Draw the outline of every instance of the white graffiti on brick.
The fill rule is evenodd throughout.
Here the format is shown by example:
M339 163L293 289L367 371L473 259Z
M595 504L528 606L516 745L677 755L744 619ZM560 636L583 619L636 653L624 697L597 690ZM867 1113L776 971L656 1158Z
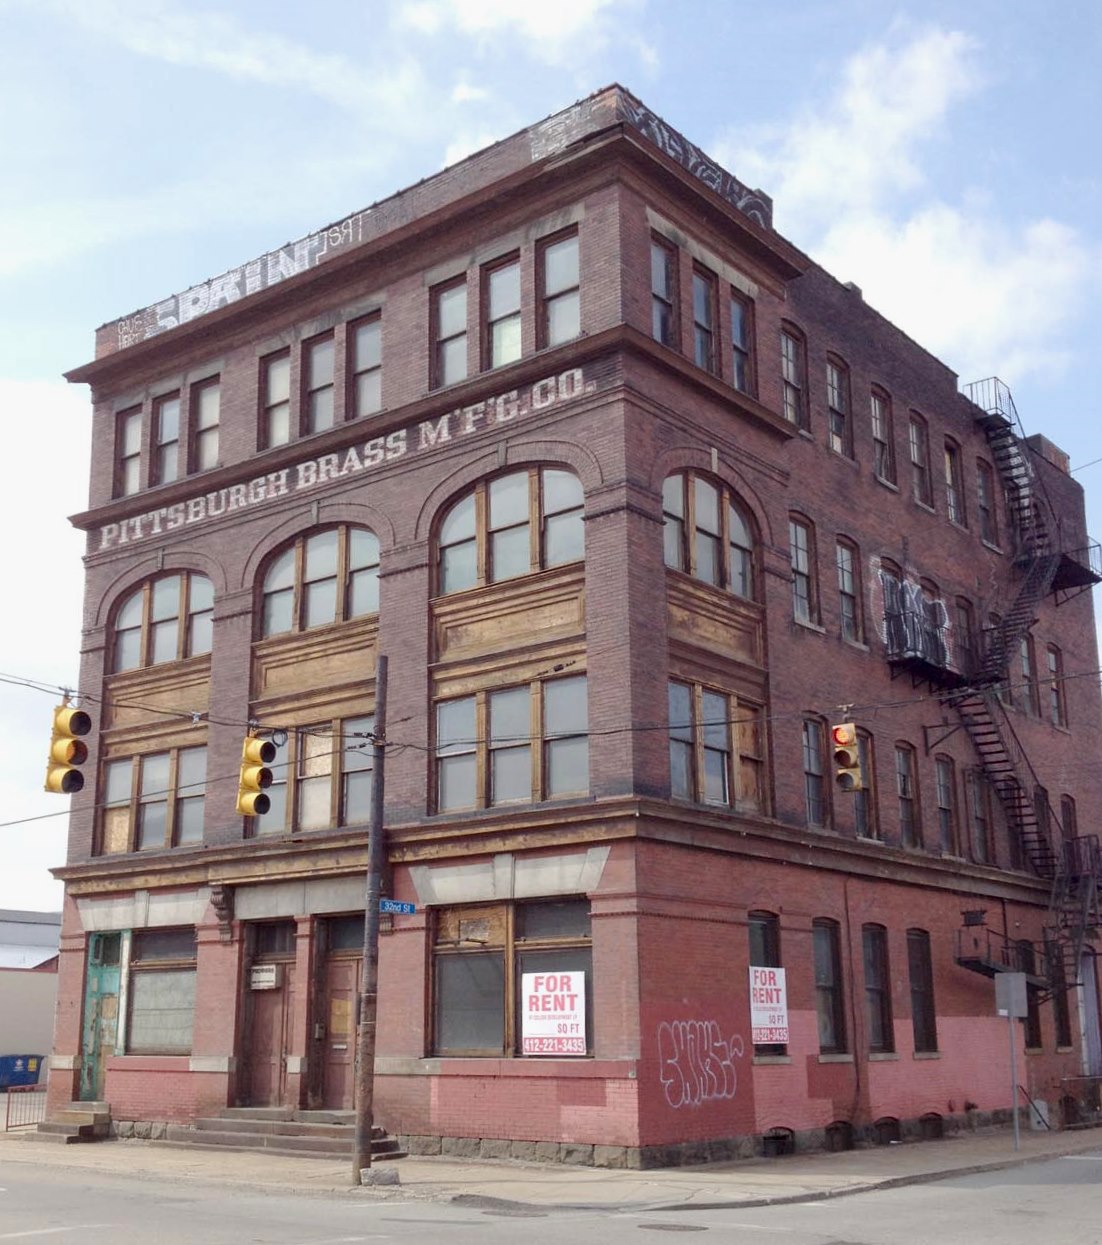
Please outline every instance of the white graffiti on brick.
M668 1105L675 1110L687 1107L697 1107L707 1102L734 1098L737 1091L738 1077L734 1060L744 1057L744 1043L740 1034L724 1039L717 1021L712 1020L663 1021L658 1027L659 1073Z

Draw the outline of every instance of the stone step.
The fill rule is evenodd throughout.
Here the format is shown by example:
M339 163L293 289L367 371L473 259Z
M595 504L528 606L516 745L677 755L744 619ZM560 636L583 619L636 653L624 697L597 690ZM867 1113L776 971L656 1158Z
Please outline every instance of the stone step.
M296 1134L221 1131L175 1125L168 1125L165 1142L181 1145L196 1145L212 1149L235 1149L271 1153L296 1154L315 1157L340 1156L352 1157L355 1136L324 1136ZM404 1156L395 1140L383 1135L372 1139L372 1154L382 1157Z
M351 1126L341 1123L319 1123L295 1119L287 1120L257 1119L246 1117L220 1117L195 1118L194 1125L197 1131L212 1132L232 1132L262 1135L304 1136L347 1138L354 1130Z
M258 1148L250 1139L248 1143L228 1145L224 1144L214 1145L208 1143L209 1134L201 1134L198 1140L179 1140L169 1139L153 1141L152 1145L183 1150L201 1150L215 1152L258 1152ZM264 1147L263 1153L285 1157L333 1161L337 1159L351 1160L353 1152L352 1146L338 1153L323 1153L313 1150L304 1150L293 1145L294 1138L286 1138L286 1145ZM388 1140L386 1149L377 1148L378 1143L373 1143L372 1150L373 1161L388 1162L408 1157L408 1152L401 1150L396 1141Z
M111 1120L110 1110L92 1110L70 1106L52 1114L50 1118L53 1122L73 1124L110 1124Z
M219 1113L222 1118L233 1119L278 1120L289 1121L294 1118L295 1113L292 1108L280 1107L237 1107L225 1109Z
M50 1120L38 1124L38 1135L65 1138L70 1142L91 1141L108 1137L110 1129L110 1121L93 1122L66 1122Z

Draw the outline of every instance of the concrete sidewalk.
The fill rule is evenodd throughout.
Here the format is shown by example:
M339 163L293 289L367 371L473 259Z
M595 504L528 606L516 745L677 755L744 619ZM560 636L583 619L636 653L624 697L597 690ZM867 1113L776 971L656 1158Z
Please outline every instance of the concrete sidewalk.
M1014 1152L1012 1132L998 1131L962 1135L948 1139L843 1152L802 1155L641 1172L488 1160L411 1157L383 1165L398 1170L400 1185L363 1188L352 1187L350 1164L343 1160L299 1158L222 1149L176 1148L148 1141L119 1140L69 1146L51 1145L21 1134L0 1134L0 1164L28 1164L76 1173L94 1171L127 1179L184 1181L319 1195L340 1195L381 1200L428 1200L487 1206L508 1204L542 1208L645 1211L748 1206L821 1199L1095 1151L1102 1163L1102 1129L1066 1132L1023 1132L1020 1151Z

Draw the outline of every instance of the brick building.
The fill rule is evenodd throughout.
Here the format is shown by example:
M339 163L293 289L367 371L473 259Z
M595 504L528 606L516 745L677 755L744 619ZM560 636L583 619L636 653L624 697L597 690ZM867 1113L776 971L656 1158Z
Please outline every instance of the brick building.
M94 724L86 785L72 809L51 1099L105 1098L117 1120L186 1122L235 1105L349 1106L377 658L390 666L385 785L389 895L417 905L382 928L376 1117L409 1145L642 1165L758 1150L768 1137L810 1144L928 1132L1010 1107L1007 1021L996 1017L992 978L1007 968L1028 973L1030 1013L1017 1028L1019 1080L1054 1113L1086 1110L1102 1066L1095 962L1102 723L1090 585L1098 581L1079 488L1050 442L1021 434L1007 390L994 381L960 392L955 375L772 229L768 196L745 187L621 88L614 86L360 213L97 331L95 359L69 376L91 387L94 411L86 586L81 684ZM277 746L271 811L250 819L234 813L239 755L250 722ZM864 789L836 789L829 728L846 717L857 723Z

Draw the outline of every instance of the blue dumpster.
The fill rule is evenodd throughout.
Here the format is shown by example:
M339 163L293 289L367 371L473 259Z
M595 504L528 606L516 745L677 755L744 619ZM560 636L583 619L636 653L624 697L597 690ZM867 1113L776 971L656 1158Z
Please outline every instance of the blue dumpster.
M10 1055L0 1057L0 1089L33 1085L37 1084L44 1059L43 1055Z

